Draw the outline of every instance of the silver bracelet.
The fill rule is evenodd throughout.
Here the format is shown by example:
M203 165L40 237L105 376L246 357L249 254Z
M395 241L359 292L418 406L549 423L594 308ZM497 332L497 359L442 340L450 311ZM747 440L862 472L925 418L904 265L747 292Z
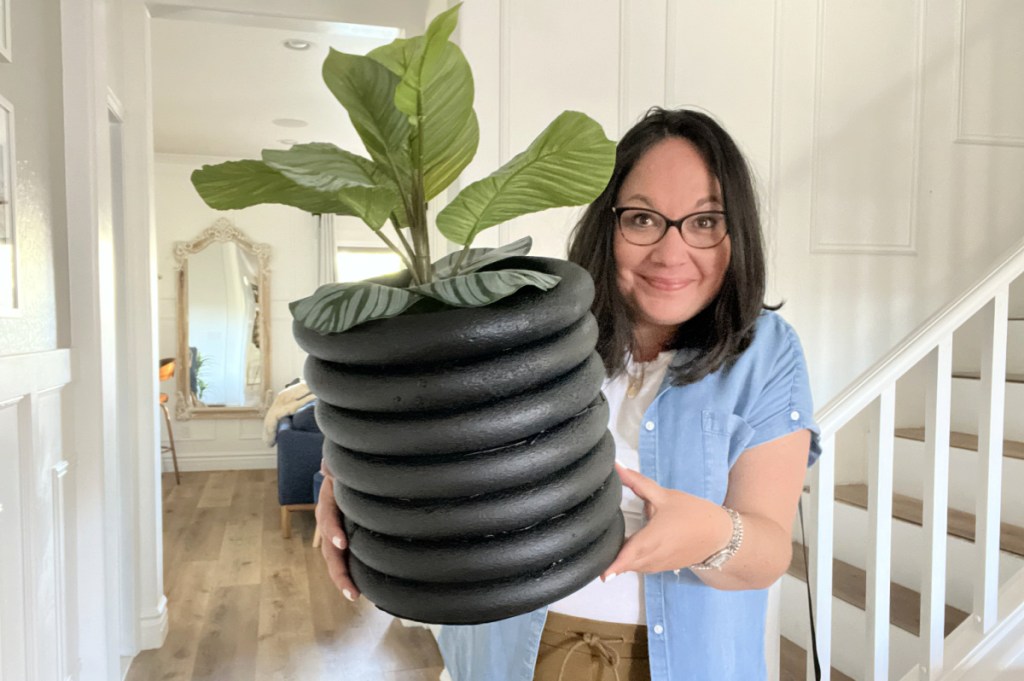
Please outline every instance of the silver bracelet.
M699 571L713 569L721 570L722 566L737 553L742 543L744 532L741 516L734 510L724 506L722 507L728 514L732 522L732 534L726 547L716 552L701 562L691 565L689 569Z

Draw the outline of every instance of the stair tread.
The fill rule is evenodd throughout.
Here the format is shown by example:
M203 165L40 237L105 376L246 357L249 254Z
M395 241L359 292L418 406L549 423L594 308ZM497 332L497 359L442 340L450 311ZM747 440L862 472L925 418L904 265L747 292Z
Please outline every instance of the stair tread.
M953 431L950 435L950 446L959 449L978 451L978 435ZM1004 443L1003 452L1006 457L1024 460L1024 442L1006 439ZM925 440L925 428L898 428L895 432L896 437L914 440L922 442Z
M969 379L976 380L980 379L980 372L972 371L955 371L953 374L953 378ZM1018 373L1008 373L1006 375L1006 383L1024 383L1024 374Z
M782 635L780 650L780 681L806 681L806 652L801 646ZM853 679L832 667L830 678L834 681L853 681Z
M866 571L834 558L833 563L833 596L861 610L866 610ZM920 593L896 583L890 583L890 623L916 636L920 636ZM793 541L793 558L787 573L805 583L807 579L803 558L803 545ZM969 614L946 604L944 628L947 637Z
M947 515L948 534L972 542L975 538L975 515L961 510L950 508ZM923 502L912 497L894 493L893 498L893 517L918 525L922 525L923 511ZM1000 546L1001 550L1024 557L1024 528L1004 522L1001 523ZM868 487L863 484L848 484L835 487L835 498L839 501L866 509L868 502Z

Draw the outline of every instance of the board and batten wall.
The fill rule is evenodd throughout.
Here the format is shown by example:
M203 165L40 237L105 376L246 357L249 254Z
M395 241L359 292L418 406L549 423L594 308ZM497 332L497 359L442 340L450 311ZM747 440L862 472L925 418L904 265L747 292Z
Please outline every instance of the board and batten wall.
M711 2L704 0L469 0L463 6L457 36L474 69L482 148L465 181L481 177L525 147L547 122L565 108L586 111L616 139L652 105L695 107L710 113L731 132L750 159L761 196L768 254L770 304L786 301L781 313L796 327L806 351L816 403L823 405L939 308L981 276L1006 249L1024 235L1024 87L1020 35L1024 35L1024 3L963 0L888 2L884 0L820 0L816 2ZM493 244L532 234L538 254L560 255L579 209L562 209L520 219L487 236ZM855 458L836 469L839 479L857 479L862 465Z
M75 448L65 442L66 394L71 377L72 358L66 344L66 230L62 111L60 17L58 3L13 2L10 19L17 28L11 63L0 63L0 94L14 107L14 134L6 151L13 151L15 226L18 255L18 311L0 313L0 576L0 679L64 680L75 668L74 631L68 620L73 616L75 515L70 507L78 471Z

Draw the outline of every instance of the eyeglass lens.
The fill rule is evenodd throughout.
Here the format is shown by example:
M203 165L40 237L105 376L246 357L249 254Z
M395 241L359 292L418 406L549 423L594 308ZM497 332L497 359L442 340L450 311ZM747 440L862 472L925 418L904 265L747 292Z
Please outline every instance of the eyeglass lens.
M724 211L712 211L695 213L675 221L670 221L663 215L653 210L636 208L617 208L618 226L625 240L635 245L651 245L661 240L666 233L670 225L679 227L682 237L687 244L696 248L710 248L716 246L724 239L727 229Z

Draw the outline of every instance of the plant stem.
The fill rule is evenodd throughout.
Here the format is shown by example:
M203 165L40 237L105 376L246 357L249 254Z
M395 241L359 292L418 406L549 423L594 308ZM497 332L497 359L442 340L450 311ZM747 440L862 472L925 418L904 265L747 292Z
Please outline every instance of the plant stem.
M410 200L413 205L415 220L410 220L412 238L415 249L414 260L421 274L422 281L425 283L433 280L430 264L430 250L423 168L423 140L422 93L418 93L417 98L417 116L412 143L413 174Z
M393 177L401 199L411 231L415 232L415 226L417 218L416 212L413 210L414 204L407 193L402 181L402 175L389 150L386 150L386 157L393 173ZM406 243L406 245L409 249L409 256L413 263L415 263L417 254L415 249ZM406 262L406 265L415 278L417 273L412 263ZM397 225L397 221L393 221L396 225L396 231L402 237L400 229ZM415 175L413 175L413 184L415 184ZM412 163L415 167L416 162Z
M472 241L465 243L456 262L453 271L453 276L458 274L470 248Z
M402 252L395 243L388 238L381 230L374 230L378 236L389 248L391 250L399 256L412 276L413 284L417 285L423 283L410 261Z
M411 259L415 256L415 252L403 233L401 228L398 225L396 220L392 220L393 227L409 257Z
M429 237L423 191L422 175L418 172L414 176L412 191L412 200L417 207L417 218L412 227L412 236L415 253L414 259L424 282L428 282L432 280L430 269L430 254Z

